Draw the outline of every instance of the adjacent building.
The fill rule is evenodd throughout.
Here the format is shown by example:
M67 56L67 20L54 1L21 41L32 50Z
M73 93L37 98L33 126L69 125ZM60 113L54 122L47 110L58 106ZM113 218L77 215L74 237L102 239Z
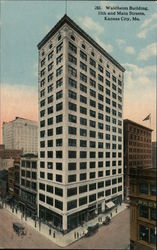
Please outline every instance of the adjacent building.
M149 128L141 125L133 121L126 119L124 121L124 196L126 200L129 194L129 170L131 167L150 168L152 167L152 143L151 139L152 135L152 129Z
M147 168L143 169L139 168L130 168L130 225L130 233L131 249L138 250L151 250L156 249L156 245L157 227L156 223L157 219L156 214L156 200L157 196L156 175L156 168Z
M19 205L22 212L24 214L27 216L33 217L37 215L37 156L32 154L26 154L21 157L20 168L20 190Z
M32 153L37 154L38 149L37 146L38 138L37 140L38 134L38 129L37 122L22 118L18 117L16 117L15 120L13 120L9 122L3 122L2 129L2 139L6 149L23 150L23 153Z
M152 166L153 168L157 168L157 142L155 141L153 142L152 143Z
M0 177L0 181L5 187L5 192L4 191L2 196L0 192L0 197L7 198L5 197L9 194L18 199L19 191L19 167L18 163L20 162L20 158L22 154L23 151L21 150L11 149L7 149L6 150L5 145L0 145L0 171L2 174L2 179L3 177L3 173L5 173L5 183ZM5 195L3 194L5 193Z
M20 156L19 158L15 158L14 160L13 167L10 167L8 170L8 190L9 196L10 194L13 198L14 199L18 202L19 198L20 184Z
M23 151L22 150L10 149L6 149L5 145L4 144L0 144L0 159L13 159L18 158L21 154L22 156Z
M75 23L69 17L65 15L52 29L43 39L38 45L39 61L39 153L39 167L38 178L39 184L38 207L38 216L44 221L50 222L60 230L70 230L82 224L83 222L104 211L107 207L121 202L123 198L123 122L122 118L123 114L123 78L124 68Z

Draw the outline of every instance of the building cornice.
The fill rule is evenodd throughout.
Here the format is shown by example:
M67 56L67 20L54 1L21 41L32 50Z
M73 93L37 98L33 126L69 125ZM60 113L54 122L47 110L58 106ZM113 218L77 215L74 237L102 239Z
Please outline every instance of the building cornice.
M127 119L122 120L124 121L124 124L131 124L142 128L146 130L148 130L152 132L154 130L150 128L149 128L138 123L134 121Z
M64 15L59 21L50 31L41 41L37 46L39 50L44 46L44 45L57 31L66 23L77 32L93 46L102 54L108 59L117 67L123 72L126 70L111 56L97 43L83 30L71 19L66 15Z

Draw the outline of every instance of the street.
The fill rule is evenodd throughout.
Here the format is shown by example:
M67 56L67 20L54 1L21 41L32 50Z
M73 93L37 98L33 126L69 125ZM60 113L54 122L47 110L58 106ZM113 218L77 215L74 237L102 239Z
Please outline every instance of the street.
M126 209L118 215L114 217L109 225L100 227L97 233L89 237L83 238L68 246L64 249L115 249L126 249L129 244L130 233L129 222L129 215L130 217L129 209ZM16 216L11 214L5 209L0 209L0 248L25 248L30 249L28 248L39 249L43 248L50 249L62 249L50 240L36 231L31 227L24 223L26 230L26 236L18 236L13 230L13 222L21 222Z

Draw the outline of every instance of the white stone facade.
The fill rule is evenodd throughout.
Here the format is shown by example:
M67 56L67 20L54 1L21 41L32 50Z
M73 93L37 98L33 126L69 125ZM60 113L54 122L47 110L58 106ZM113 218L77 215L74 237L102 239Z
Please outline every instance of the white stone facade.
M36 121L33 121L26 119L18 117L16 117L16 119L9 122L4 122L2 128L2 139L6 149L12 149L23 150L23 153L32 153L37 154L38 150L38 144L37 146L38 140L38 125Z
M94 209L94 213L100 213L104 211L106 202L118 198L123 199L123 123L122 119L123 107L123 75L124 69L108 54L101 48L82 30L66 16L61 20L65 20L52 33L46 36L38 46L39 52L39 143L39 163L38 174L39 180L38 213L41 217L40 207L49 209L55 216L60 215L62 219L60 227L63 230L71 229L70 224L70 216L87 209ZM84 213L82 221L86 217Z

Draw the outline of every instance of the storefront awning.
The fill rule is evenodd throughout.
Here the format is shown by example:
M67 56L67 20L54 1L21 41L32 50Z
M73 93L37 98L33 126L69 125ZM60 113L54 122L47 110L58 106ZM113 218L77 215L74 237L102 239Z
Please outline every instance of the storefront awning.
M109 209L115 206L115 204L111 201L107 203L106 204L106 205Z

